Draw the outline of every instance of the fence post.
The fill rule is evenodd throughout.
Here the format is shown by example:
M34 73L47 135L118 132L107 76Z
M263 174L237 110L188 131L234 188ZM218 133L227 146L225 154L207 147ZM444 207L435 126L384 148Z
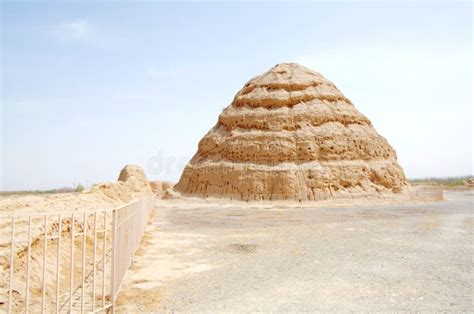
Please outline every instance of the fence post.
M13 284L14 264L14 255L15 249L14 251L15 245L15 216L12 217L11 240L11 244L10 265L9 283L8 300L8 313L12 312L13 299L12 298Z
M70 253L70 277L69 298L69 313L72 313L73 307L73 303L74 281L74 255L75 233L75 218L74 211L71 215L71 244Z
M44 237L43 258L43 267L42 278L43 276L42 283L42 298L41 309L41 313L44 313L46 304L45 305L46 289L46 279L47 271L46 273L47 254L47 250L48 232L47 234L48 228L47 230L48 222L48 216L46 213L44 216Z
M26 286L25 307L25 313L28 313L29 305L29 299L30 283L29 285L30 277L30 270L31 250L31 246L32 220L32 216L29 216L28 225L28 230L27 251L26 272Z
M62 218L61 214L58 214L58 235L57 249L56 270L56 313L58 314L60 309L60 298L59 300L60 292L60 270L61 250L61 245L60 247L61 241Z
M117 211L115 208L112 212L112 236L111 267L111 312L114 313L115 311L115 275L116 253L116 240L117 218Z
M96 249L97 243L96 245L97 239L97 211L95 211L94 214L94 229L93 250L93 265L92 294L92 312L95 312L95 305L96 279L96 259L97 247Z

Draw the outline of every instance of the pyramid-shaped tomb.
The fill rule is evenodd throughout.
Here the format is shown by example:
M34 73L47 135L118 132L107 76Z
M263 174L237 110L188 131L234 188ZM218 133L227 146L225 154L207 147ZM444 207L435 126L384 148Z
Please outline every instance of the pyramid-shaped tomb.
M402 192L407 185L403 171L397 161L396 153L384 138L377 133L368 119L358 111L348 99L328 80L318 73L295 63L277 64L267 72L250 80L237 94L230 106L224 109L215 125L199 143L198 151L185 168L176 189L181 193L204 197L221 197L243 200L267 200L288 199L300 201L305 200L317 200Z

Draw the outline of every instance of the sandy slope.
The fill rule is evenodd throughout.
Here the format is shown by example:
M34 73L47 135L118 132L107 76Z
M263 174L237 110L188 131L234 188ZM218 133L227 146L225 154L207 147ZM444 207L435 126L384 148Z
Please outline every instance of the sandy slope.
M11 214L26 216L17 220L15 226L15 232L17 240L26 240L28 233L28 218L25 214L67 212L79 212L85 210L110 209L126 202L119 199L112 199L97 193L88 192L84 193L70 193L48 194L4 196L0 197L0 210L1 214L0 221L0 258L2 266L0 270L0 303L0 311L7 301L7 290L10 261ZM44 215L37 215L32 220L32 254L30 276L31 287L30 292L32 296L30 305L34 308L38 305L41 288L44 224ZM21 301L24 295L25 288L26 250L25 243L19 243L15 246L14 287L15 304L14 310L20 310L23 306ZM69 273L70 227L71 215L62 214L61 267L61 288L65 291L69 285ZM56 240L49 240L48 244L47 275L49 282L47 289L47 298L52 300L55 294L56 262L57 244ZM75 266L77 270L76 281L80 279L82 241L79 237L75 243ZM57 234L58 224L57 215L49 218L47 228L49 237ZM93 215L87 215L89 230L87 240L89 246L86 248L90 251L93 221ZM84 226L82 222L83 216L75 216L75 222L76 232L82 232ZM89 257L87 261L90 269L92 262ZM98 255L102 254L98 246ZM97 238L102 242L102 235ZM103 221L102 216L99 221Z
M127 165L122 171L117 182L101 183L84 192L76 193L0 195L0 311L6 306L10 263L12 221L11 216L16 216L15 231L16 241L23 241L28 238L29 215L34 215L31 221L31 254L30 279L30 305L34 308L39 305L42 288L42 282L44 242L44 234L46 229L48 237L56 236L59 226L58 215L50 216L45 229L43 213L62 213L61 226L62 232L60 262L60 274L61 290L66 292L69 286L71 235L71 228L72 214L84 211L90 211L85 217L88 223L84 224L84 214L75 214L74 223L76 233L81 233L86 228L86 273L92 270L93 260L92 261L94 215L92 211L111 209L152 194L152 189L143 172L138 166ZM15 304L13 310L18 311L22 309L25 292L27 249L25 241L14 246L14 273L13 292ZM57 240L53 239L48 241L48 251L46 263L46 275L48 279L46 287L47 300L53 300L55 295L56 272ZM83 238L75 236L74 274L74 287L79 286L82 270L82 248ZM97 230L103 230L104 212L99 211ZM107 238L111 238L111 215L108 211ZM98 243L97 256L101 256L101 247ZM103 235L99 234L97 238L99 244L103 239Z

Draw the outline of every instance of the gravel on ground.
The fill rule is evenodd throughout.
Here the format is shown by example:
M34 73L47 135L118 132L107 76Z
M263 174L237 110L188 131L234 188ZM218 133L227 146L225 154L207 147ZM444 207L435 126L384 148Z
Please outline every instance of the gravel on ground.
M472 190L445 193L446 201L409 205L375 205L329 208L222 208L211 205L181 208L164 206L157 209L142 244L122 286L118 301L118 310L141 311L162 310L182 312L208 312L225 311L238 312L261 311L443 311L468 312L474 309L474 213L473 208L474 194Z

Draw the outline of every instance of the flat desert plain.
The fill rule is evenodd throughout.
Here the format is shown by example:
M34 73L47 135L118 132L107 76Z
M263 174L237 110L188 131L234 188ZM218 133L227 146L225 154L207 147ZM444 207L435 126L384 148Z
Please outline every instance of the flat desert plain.
M443 311L468 312L473 310L474 273L474 232L473 190L446 191L444 201L406 205L374 205L309 208L285 208L274 205L237 206L231 203L218 205L206 204L195 205L162 201L155 211L137 255L125 278L118 300L120 310L138 311L167 310L192 312L201 311L278 311Z

